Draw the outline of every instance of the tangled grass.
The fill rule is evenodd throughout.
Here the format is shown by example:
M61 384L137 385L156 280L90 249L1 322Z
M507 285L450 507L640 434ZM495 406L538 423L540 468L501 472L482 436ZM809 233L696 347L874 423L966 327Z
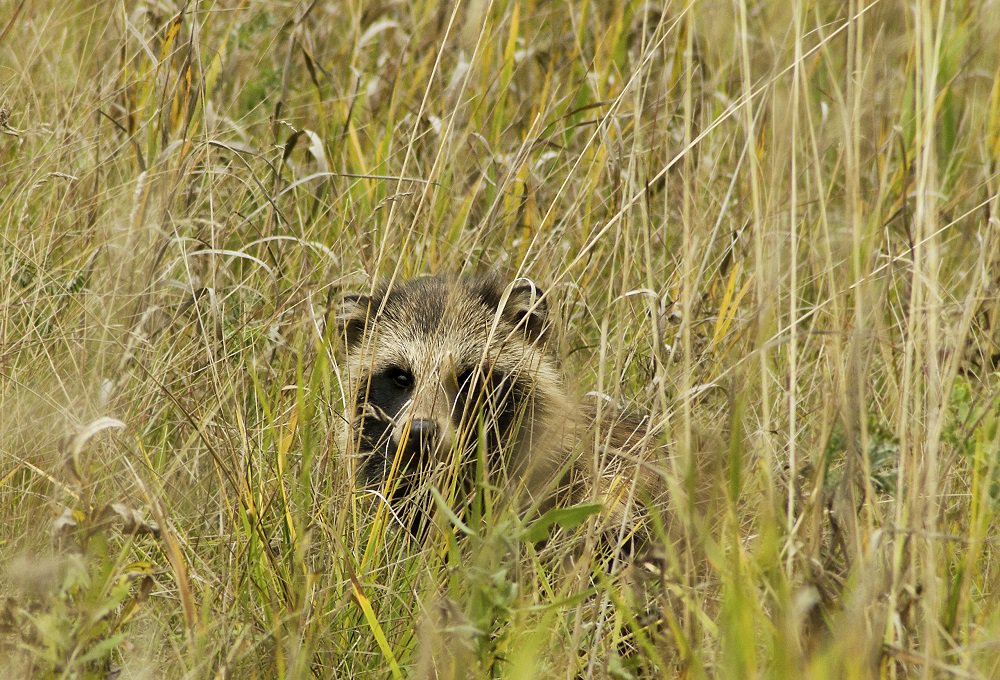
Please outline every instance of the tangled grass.
M23 677L563 677L988 678L1000 676L1000 392L1000 27L997 1L690 2L302 0L10 0L0 14L0 463L0 665ZM575 388L637 405L657 419L670 456L654 463L671 492L672 531L654 545L656 572L643 583L594 567L568 579L535 551L515 516L482 523L461 540L444 531L420 546L372 523L334 439L345 406L330 318L336 298L377 278L485 268L531 275L558 299L559 349ZM572 545L581 530L559 532L547 548Z

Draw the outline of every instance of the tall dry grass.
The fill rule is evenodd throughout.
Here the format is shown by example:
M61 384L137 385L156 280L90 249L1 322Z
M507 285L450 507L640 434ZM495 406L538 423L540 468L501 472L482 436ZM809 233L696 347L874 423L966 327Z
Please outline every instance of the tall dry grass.
M29 677L698 677L1000 677L1000 608L997 515L1000 500L1000 223L1000 7L995 0L677 3L510 0L293 2L8 0L0 13L0 588L0 662L10 675ZM672 493L651 574L607 573L597 562L570 579L536 550L516 517L485 519L460 540L444 533L420 546L371 520L334 438L345 402L330 314L337 296L380 277L484 268L531 275L557 299L561 355L576 392L596 391L653 414L671 455L656 466ZM545 549L573 545L579 534L564 530Z

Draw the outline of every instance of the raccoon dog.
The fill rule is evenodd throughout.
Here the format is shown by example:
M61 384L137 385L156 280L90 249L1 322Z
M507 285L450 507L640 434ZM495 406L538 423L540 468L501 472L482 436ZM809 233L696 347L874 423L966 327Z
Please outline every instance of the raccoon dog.
M615 418L603 440L618 464L597 472L593 453L601 435L594 435L594 411L568 397L555 354L549 343L550 326L546 302L541 290L531 280L519 279L508 285L496 275L422 278L379 288L371 295L348 296L336 321L346 346L348 381L353 402L343 434L342 446L358 460L357 484L379 492L396 505L432 480L440 488L468 492L485 467L487 483L504 497L536 508L598 492L604 502L615 493L613 480L623 478L621 452L647 439L634 420ZM440 481L453 480L449 488Z

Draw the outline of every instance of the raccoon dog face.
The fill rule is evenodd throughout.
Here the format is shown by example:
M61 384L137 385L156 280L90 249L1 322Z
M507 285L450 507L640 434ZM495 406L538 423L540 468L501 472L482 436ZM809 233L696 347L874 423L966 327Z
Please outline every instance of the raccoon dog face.
M456 278L423 278L379 288L374 294L348 297L337 321L347 347L349 379L354 402L349 421L347 447L360 456L359 483L399 497L415 486L420 474L432 469L468 470L476 464L475 452L484 432L490 472L510 472L523 464L534 439L544 436L539 425L557 403L560 383L556 362L545 346L548 329L546 307L539 288L524 278L507 285L495 277L468 276Z

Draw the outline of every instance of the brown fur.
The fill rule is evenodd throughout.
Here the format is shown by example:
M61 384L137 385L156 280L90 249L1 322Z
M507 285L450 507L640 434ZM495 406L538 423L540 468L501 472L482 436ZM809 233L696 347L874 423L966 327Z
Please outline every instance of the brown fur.
M337 319L347 348L348 385L355 400L340 444L359 459L359 483L389 493L389 487L400 475L401 459L419 457L422 473L454 464L453 454L466 455L477 444L476 413L486 410L486 432L496 431L489 451L491 482L540 510L557 503L596 499L607 506L607 529L631 531L639 501L656 494L656 478L645 464L651 441L648 423L613 410L584 404L568 396L552 345L545 296L535 284L523 278L508 285L495 276L431 277L378 288L373 294L349 297ZM433 444L414 445L411 428L418 421L435 432ZM479 410L467 403L470 384L490 385L478 398ZM519 412L510 418L511 404L516 402Z

